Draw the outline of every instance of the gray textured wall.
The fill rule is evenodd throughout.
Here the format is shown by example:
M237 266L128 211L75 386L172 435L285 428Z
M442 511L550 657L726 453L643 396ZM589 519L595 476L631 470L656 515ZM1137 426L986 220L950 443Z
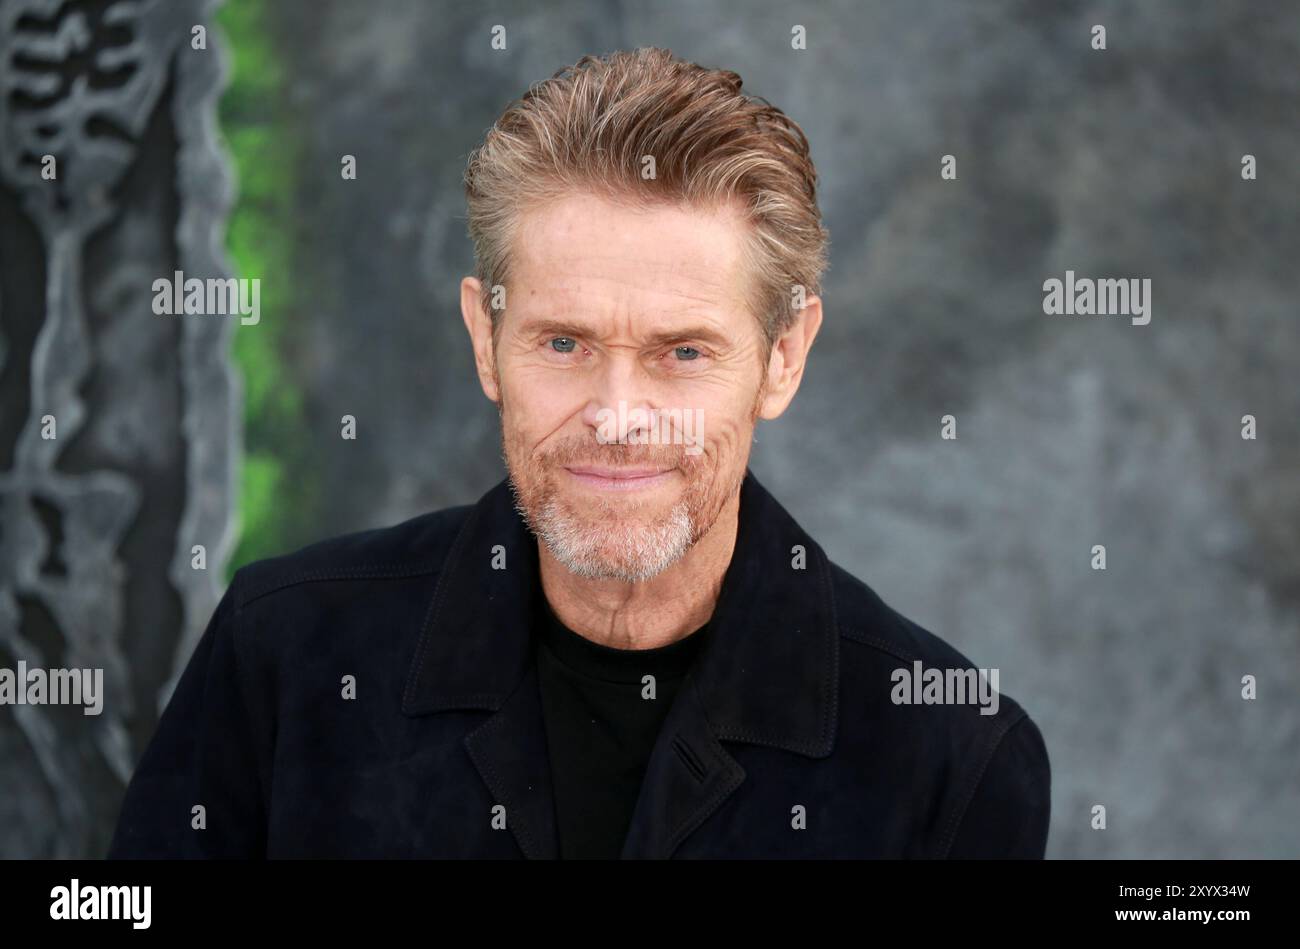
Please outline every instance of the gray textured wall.
M430 507L468 501L499 475L494 411L477 390L458 312L457 279L471 264L459 180L465 156L509 99L581 54L654 43L707 65L726 66L803 125L818 163L833 251L824 323L803 388L787 417L760 429L752 467L836 558L894 605L989 667L1042 724L1055 772L1050 856L1300 856L1300 277L1300 4L1263 2L782 4L660 3L435 5L411 0L364 5L335 1L284 3L279 31L308 140L302 194L314 204L302 233L321 276L303 291L299 372L319 424L312 454L329 462L319 533L393 521ZM1114 317L1047 317L1042 311L1042 282L1071 268L1081 275L1151 278L1154 316L1147 327ZM336 423L346 411L365 421L356 450L340 449ZM360 179L339 186L341 153L358 155ZM505 24L510 49L492 52L487 31ZM809 50L790 50L791 24L807 26ZM941 155L957 156L958 180L939 179ZM1107 805L1108 830L1090 829L1092 804ZM1242 701L1240 679L1258 676L1259 700ZM939 439L942 415L958 417L958 439ZM1108 570L1090 569L1092 545L1107 546ZM1244 153L1258 157L1259 179L1241 180ZM1258 417L1258 439L1239 437L1244 413ZM1107 50L1092 50L1090 26L1107 26Z
M0 667L8 669L101 669L100 713L87 717L80 706L25 704L0 706L0 857L96 857L106 851L125 783L217 602L219 571L192 569L191 548L202 544L214 568L225 558L232 537L235 463L239 450L226 324L222 319L159 317L151 313L151 281L179 269L199 278L224 274L220 242L230 190L213 123L223 61L218 48L191 49L191 26L205 23L213 0L0 0Z
M510 98L585 53L652 44L744 76L746 90L780 105L805 128L818 163L833 252L825 295L827 317L800 394L787 417L760 429L752 467L835 558L900 609L988 667L1040 723L1054 762L1052 857L1300 856L1300 341L1296 265L1300 242L1300 5L1293 2L1032 3L1028 2L729 3L431 3L426 0L284 0L267 7L301 150L296 170L293 274L271 275L292 282L282 373L305 397L303 436L316 498L301 542L472 500L500 477L495 411L478 390L458 311L457 280L471 265L460 180L466 155ZM1045 316L1041 282L1070 268L1082 275L1151 278L1152 322ZM338 439L340 415L358 417L358 441ZM357 155L359 179L340 180L340 155ZM807 26L809 50L790 50L791 24ZM1242 154L1258 156L1259 180L1241 180ZM1091 830L1089 807L1106 804L1109 829ZM940 156L957 156L958 180L940 180ZM488 30L505 24L510 48L492 51ZM1108 50L1089 48L1092 24L1107 26ZM1242 701L1240 678L1258 677L1259 700ZM1258 417L1259 439L1241 440L1242 415ZM1108 570L1090 569L1092 545L1107 546ZM944 414L957 416L958 439L939 438Z

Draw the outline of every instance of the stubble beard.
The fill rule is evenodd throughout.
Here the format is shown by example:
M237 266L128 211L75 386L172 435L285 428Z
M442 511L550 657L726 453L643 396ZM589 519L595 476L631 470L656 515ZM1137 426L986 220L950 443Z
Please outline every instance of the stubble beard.
M739 492L746 466L720 484L720 459L705 449L689 455L685 445L601 443L591 437L573 436L536 457L507 429L503 397L498 400L502 455L515 508L555 559L578 577L637 583L654 578L683 557L713 527L729 499ZM653 512L662 502L641 501L633 496L593 497L576 506L560 483L564 466L583 464L618 466L647 465L676 469L686 484L681 495L661 516ZM756 423L766 386L763 379L751 409L751 425Z
M682 558L713 524L722 505L711 500L712 473L701 461L703 454L690 456L679 450L685 446L605 444L577 437L556 445L539 458L528 458L518 451L513 461L503 432L503 451L515 506L533 533L545 544L553 557L577 576L592 579L610 579L633 583L651 579ZM661 514L662 501L642 501L632 496L594 497L577 501L560 485L564 466L579 464L620 466L649 465L675 469L686 484L680 497Z

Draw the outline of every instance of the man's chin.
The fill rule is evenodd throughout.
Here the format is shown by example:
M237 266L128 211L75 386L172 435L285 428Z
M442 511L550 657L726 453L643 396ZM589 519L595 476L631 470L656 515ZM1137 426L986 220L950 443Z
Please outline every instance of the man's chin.
M547 504L535 519L535 529L555 559L577 575L593 579L614 579L626 582L640 582L657 575L684 555L693 543L692 526L683 504L671 505L657 516L629 516L622 513L617 519L592 517L588 510L578 514L567 505Z
M610 492L588 489L581 486L565 485L551 495L569 516L586 528L609 528L615 524L645 530L669 519L674 509L684 502L683 492L656 488L639 491L620 491Z

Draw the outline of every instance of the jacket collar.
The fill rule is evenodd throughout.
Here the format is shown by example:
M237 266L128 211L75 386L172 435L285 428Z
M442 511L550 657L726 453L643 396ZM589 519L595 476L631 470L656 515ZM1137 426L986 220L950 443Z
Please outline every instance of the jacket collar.
M769 746L815 758L827 757L834 746L838 712L839 644L829 562L819 547L747 471L741 489L737 540L703 647L665 719L649 760L622 852L625 858L666 858L746 780L746 772L722 744L722 740ZM537 543L514 506L508 481L501 481L472 508L452 547L438 581L409 671L402 704L404 715L417 716L453 709L480 709L495 712L462 738L464 747L494 797L506 809L508 826L526 857L553 858L559 854L553 787L532 644L534 598L538 591Z
M747 469L742 483L736 545L710 625L710 636L691 674L704 712L719 739L765 745L819 758L830 754L835 736L838 690L838 636L828 560L821 549ZM402 709L408 717L449 709L499 710L525 678L530 665L534 599L538 583L537 542L515 508L507 480L502 480L473 507L448 555L409 671Z

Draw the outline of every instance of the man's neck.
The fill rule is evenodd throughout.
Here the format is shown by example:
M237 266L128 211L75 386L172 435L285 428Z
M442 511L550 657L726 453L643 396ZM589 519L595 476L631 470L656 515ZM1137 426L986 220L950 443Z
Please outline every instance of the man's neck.
M711 619L734 550L738 523L739 491L727 501L713 526L683 557L655 577L639 583L583 578L573 573L553 557L545 544L538 540L540 576L544 594L556 616L568 628L593 641L619 649L647 649L666 645L694 632Z

